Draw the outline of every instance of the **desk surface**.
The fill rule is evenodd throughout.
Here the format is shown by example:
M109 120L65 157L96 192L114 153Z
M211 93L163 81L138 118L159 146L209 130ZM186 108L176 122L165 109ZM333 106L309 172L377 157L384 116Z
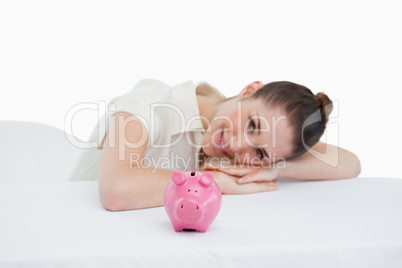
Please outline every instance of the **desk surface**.
M163 207L121 212L110 212L103 209L99 201L97 182L61 182L0 185L0 267L179 267L261 267L385 267L402 267L402 180L382 178L357 178L334 181L300 181L284 179L280 181L281 187L279 191L245 195L223 195L221 212L206 233L190 232L175 233Z

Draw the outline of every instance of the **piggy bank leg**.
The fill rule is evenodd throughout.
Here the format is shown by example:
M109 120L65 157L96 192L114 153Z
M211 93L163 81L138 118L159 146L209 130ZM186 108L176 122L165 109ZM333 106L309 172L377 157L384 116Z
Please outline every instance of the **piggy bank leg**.
M182 232L183 228L181 225L177 224L172 224L175 231L178 232Z
M198 231L202 233L206 232L210 225L209 224L205 224L200 227L196 229L198 230Z

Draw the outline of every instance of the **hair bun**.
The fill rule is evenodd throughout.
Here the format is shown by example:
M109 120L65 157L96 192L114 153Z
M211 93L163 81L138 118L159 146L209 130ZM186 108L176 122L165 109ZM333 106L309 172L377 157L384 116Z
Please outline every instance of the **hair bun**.
M329 119L329 116L333 109L333 104L332 102L326 94L322 92L320 92L316 94L316 97L319 102L320 108L322 114L322 118L325 118L324 123L327 123Z

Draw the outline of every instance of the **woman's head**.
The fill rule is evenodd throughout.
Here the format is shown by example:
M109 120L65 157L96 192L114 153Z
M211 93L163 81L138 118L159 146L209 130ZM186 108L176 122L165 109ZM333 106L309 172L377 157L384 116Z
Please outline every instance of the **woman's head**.
M254 93L251 97L257 100L264 100L267 106L278 107L283 111L293 129L293 147L291 156L287 158L293 158L302 154L308 149L318 142L325 130L328 119L333 107L332 102L327 95L321 92L315 95L306 87L295 83L284 81L268 83Z
M209 129L204 137L203 146L204 152L210 156L225 157L234 162L248 163L258 159L270 162L283 158L290 159L301 155L318 141L324 132L328 117L332 109L332 101L323 93L313 94L309 89L301 85L285 81L269 83L265 85L261 82L253 82L245 87L238 96L227 99L220 104Z

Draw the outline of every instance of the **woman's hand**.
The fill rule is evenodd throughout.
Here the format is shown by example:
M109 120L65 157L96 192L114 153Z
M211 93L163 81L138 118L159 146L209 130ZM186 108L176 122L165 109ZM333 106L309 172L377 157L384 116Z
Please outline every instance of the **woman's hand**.
M228 166L223 167L218 165L207 164L202 171L209 171L214 173L215 179L217 183L221 190L222 194L242 194L279 190L279 184L276 179L277 177L277 171L273 170L266 170L262 168L248 167L243 168Z
M237 177L237 183L241 184L253 182L268 182L276 180L278 176L279 169L275 168L266 168L249 166L243 167L238 167L231 165L221 165L207 164L206 167L207 170L217 170L226 174Z

